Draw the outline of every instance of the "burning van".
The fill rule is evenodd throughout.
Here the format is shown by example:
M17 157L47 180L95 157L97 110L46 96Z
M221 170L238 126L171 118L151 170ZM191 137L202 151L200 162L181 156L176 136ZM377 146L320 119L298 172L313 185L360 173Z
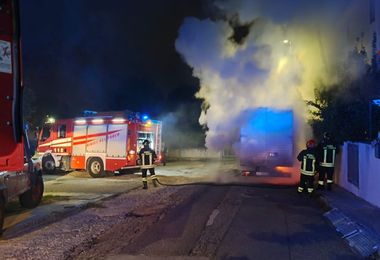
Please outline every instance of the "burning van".
M246 123L241 127L240 134L240 141L238 151L242 171L257 175L277 175L281 176L283 174L277 170L282 167L292 167L294 159L294 116L292 110L279 110L267 108L259 108L248 112Z

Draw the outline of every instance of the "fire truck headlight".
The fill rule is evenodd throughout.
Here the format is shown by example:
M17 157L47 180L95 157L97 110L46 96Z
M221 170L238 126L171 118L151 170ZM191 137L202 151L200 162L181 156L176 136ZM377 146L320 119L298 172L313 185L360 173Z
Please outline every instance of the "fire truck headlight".
M134 155L136 152L134 150L130 150L129 153L130 155Z

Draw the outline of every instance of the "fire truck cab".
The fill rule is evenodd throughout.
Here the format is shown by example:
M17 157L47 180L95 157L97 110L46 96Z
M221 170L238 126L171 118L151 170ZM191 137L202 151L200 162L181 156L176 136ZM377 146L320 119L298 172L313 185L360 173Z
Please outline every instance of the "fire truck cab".
M148 119L146 116L140 116L138 113L126 112L108 112L98 113L94 112L92 115L70 119L63 119L55 121L48 121L41 130L39 134L37 151L36 155L41 158L43 172L47 173L51 173L56 169L61 169L66 171L73 170L85 170L93 177L100 177L104 176L105 172L112 172L117 173L124 169L135 168L139 168L139 161L138 153L142 146L143 140L147 139L151 141L151 146L160 158L161 150L161 132L162 124L160 121Z
M39 165L31 160L28 140L23 128L22 107L22 93L23 89L22 85L21 68L20 41L19 16L19 4L17 0L2 0L0 3L0 139L1 143L0 148L0 236L3 231L3 225L5 214L5 206L11 200L19 198L20 204L25 207L30 208L36 207L41 201L43 194L44 186Z

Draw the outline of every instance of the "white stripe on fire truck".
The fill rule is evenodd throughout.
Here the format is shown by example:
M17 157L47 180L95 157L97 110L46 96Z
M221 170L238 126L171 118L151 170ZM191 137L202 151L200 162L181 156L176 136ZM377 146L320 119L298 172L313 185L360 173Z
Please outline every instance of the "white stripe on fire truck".
M70 147L71 146L71 142L67 143L59 144L52 144L51 147Z
M54 143L59 143L70 142L72 138L70 136L69 138L64 138L51 141Z
M71 141L71 138L63 138L65 139L54 140L50 142L38 145L41 147L49 146L59 144L69 143L70 145Z

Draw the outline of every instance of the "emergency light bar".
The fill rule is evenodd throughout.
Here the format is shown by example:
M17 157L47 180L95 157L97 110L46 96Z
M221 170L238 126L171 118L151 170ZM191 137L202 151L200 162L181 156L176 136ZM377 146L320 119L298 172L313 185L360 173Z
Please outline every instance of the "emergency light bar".
M104 120L102 119L93 119L91 122L95 124L100 124L104 123Z
M115 118L111 120L113 121L111 122L116 123L124 123L126 120L123 118Z
M75 124L85 124L86 122L86 120L84 119L77 119L76 121L75 119Z

